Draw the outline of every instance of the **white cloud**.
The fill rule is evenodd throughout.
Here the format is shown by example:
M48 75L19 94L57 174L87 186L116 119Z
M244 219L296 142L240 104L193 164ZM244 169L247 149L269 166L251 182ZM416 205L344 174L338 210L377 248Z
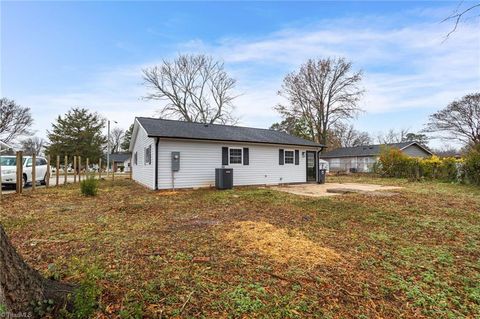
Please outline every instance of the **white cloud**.
M435 22L396 27L391 21L399 17L366 17L362 19L327 20L300 28L289 28L258 38L225 38L211 44L195 38L172 49L172 57L178 52L200 52L214 55L224 60L227 68L238 81L238 91L243 94L236 100L237 113L241 118L241 124L266 128L279 118L272 108L282 100L277 94L283 77L286 73L294 70L308 58L335 56L343 56L354 62L354 68L365 70L364 84L366 92L362 105L367 112L376 113L423 108L435 110L446 105L450 101L472 91L478 91L480 87L480 34L475 23L466 24L446 42L441 42L451 26ZM20 103L32 106L36 120L36 126L41 136L57 115L65 112L73 106L87 106L112 119L119 121L119 125L126 129L135 116L151 116L155 114L155 103L140 100L146 91L141 84L141 68L156 61L140 61L138 65L121 66L93 74L89 83L79 85L77 89L63 94L47 94L40 96L28 96L18 99ZM392 128L409 126L392 120ZM371 132L379 131L372 122ZM422 11L420 15L427 16L428 12Z

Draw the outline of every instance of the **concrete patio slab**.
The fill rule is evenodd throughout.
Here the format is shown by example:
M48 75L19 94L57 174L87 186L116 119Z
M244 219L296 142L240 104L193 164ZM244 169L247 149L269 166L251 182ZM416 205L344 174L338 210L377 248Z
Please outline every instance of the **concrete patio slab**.
M350 193L362 193L376 195L380 195L383 193L387 196L391 196L395 194L391 192L384 192L386 191L402 189L402 187L392 186L387 186L372 184L348 183L328 183L324 184L301 184L278 186L271 187L273 189L298 195L309 196L313 197L334 196Z

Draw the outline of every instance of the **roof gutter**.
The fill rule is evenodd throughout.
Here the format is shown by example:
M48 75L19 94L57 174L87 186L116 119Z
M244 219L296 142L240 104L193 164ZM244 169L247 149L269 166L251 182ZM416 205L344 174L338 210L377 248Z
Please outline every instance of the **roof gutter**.
M227 142L243 143L256 144L260 144L281 145L298 146L314 148L321 148L321 152L325 147L326 149L326 146L319 144L314 145L302 144L287 143L265 142L248 141L242 140L234 140L216 139L202 138L180 137L165 136L157 135L153 135L149 134L148 137L153 138L166 138L170 139L191 140L206 141Z

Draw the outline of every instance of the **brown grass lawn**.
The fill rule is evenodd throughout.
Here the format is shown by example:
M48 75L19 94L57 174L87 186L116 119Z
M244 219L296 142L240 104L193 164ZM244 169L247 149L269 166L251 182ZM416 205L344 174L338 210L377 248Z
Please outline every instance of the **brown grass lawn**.
M18 250L30 264L47 276L78 284L75 317L110 318L213 317L306 318L480 318L480 188L429 182L409 183L405 180L341 177L330 177L331 182L351 181L405 186L397 196L387 197L353 194L324 198L308 198L263 188L240 188L230 191L218 191L211 189L181 191L176 193L148 191L128 180L102 181L99 195L93 199L81 196L77 185L6 196L2 202L0 220Z

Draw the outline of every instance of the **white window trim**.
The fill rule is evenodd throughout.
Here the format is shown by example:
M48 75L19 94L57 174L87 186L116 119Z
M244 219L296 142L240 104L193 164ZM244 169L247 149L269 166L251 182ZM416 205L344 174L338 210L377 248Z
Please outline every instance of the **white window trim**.
M294 165L295 163L295 150L291 149L284 149L284 165ZM286 154L287 150L289 152L291 151L293 154L293 162L291 163L287 163L286 160Z
M239 147L229 147L228 150L228 161L229 165L243 165L243 148ZM237 149L241 151L240 159L240 163L231 163L230 160L231 156L230 155L230 150L232 149Z

